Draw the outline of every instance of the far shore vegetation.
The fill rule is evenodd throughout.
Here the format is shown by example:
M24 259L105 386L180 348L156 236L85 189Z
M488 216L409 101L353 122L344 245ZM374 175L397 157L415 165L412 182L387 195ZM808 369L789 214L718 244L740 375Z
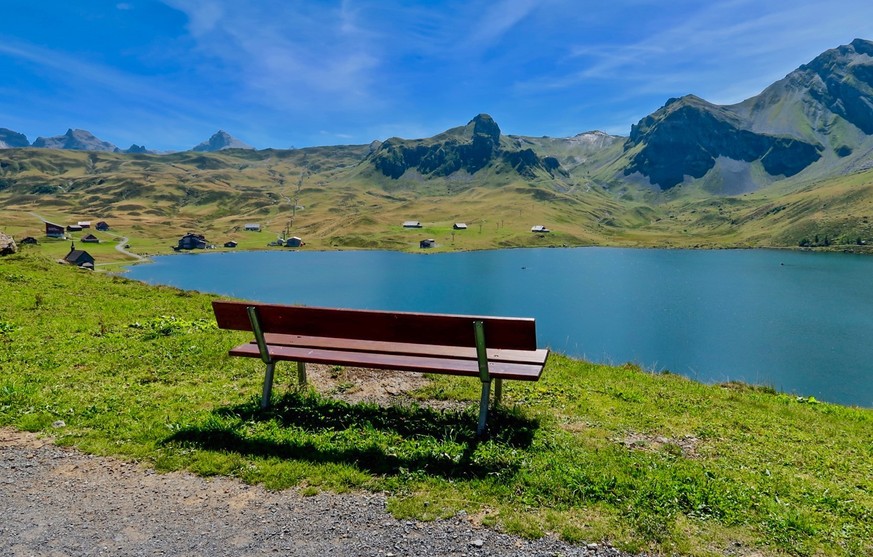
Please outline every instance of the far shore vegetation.
M473 520L505 532L532 537L553 533L574 543L609 543L622 549L668 555L717 556L873 556L873 409L845 407L746 384L705 385L670 373L652 374L633 365L605 366L553 355L539 383L508 382L489 439L475 438L477 384L474 380L444 376L429 377L405 402L353 403L340 400L339 393L356 387L352 378L329 389L293 389L292 366L279 366L273 407L263 412L258 405L263 366L256 360L227 357L227 349L247 339L245 334L216 329L210 306L213 295L139 283L122 277L56 264L55 259L69 249L69 242L46 243L0 259L0 424L53 437L57 443L91 453L133 460L160 471L185 470L206 476L223 475L271 489L296 489L304 496L323 491L379 491L389 495L389 511L398 517L428 521L464 512ZM108 238L93 251L98 261L121 261ZM130 239L144 253L160 253L165 240ZM251 231L251 247L264 243L268 233ZM24 228L32 225L22 213L12 225Z

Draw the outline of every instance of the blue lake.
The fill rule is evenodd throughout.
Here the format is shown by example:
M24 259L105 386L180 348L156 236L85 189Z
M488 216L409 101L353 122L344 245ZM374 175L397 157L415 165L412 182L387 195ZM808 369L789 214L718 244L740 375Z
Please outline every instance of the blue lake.
M603 248L505 250L426 255L391 252L327 252L279 251L190 254L155 257L153 263L131 267L126 275L132 279L265 302L353 308L536 317L540 345L573 356L606 363L634 362L649 370L667 370L709 383L736 380L771 386L783 391L849 405L873 406L873 258L853 255L761 250L686 251Z

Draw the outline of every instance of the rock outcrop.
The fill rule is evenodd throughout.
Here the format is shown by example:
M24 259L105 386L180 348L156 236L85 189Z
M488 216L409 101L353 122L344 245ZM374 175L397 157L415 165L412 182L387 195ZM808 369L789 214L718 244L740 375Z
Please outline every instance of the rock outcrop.
M728 167L735 168L737 163L756 164L772 177L792 177L816 163L830 174L851 171L853 153L869 151L873 131L873 42L857 39L850 44L829 50L765 89L762 93L735 105L718 106L691 95L669 101L660 109L633 126L624 148L630 159L624 170L625 177L637 172L662 189L669 189L688 179L702 178L714 169L719 170L718 160L734 161Z
M220 130L212 135L208 140L203 142L192 148L192 151L201 152L214 152L227 149L253 149L253 147L233 137L228 133L222 130Z
M143 154L152 153L145 146L141 146L136 144L132 144L128 149L124 150L119 150L119 152L130 154Z
M502 144L500 128L488 114L480 114L463 127L455 128L428 139L409 140L390 138L377 147L368 159L370 164L386 176L397 179L409 170L414 169L424 176L444 177L463 170L471 175L490 165L502 163L507 164L522 176L533 177L538 169L550 173L559 167L557 160L551 157L541 158L531 149L518 149Z
M13 254L17 252L17 247L15 242L12 237L0 232L0 256L3 256Z
M805 115L819 132L827 132L827 114L834 115L851 124L868 135L873 135L873 42L856 38L851 44L826 51L782 80L769 87L757 97L749 108L752 115L761 112L767 113L781 105L780 98L790 98L802 92L807 97ZM821 114L820 109L825 109L825 115Z
M86 130L76 129L69 129L64 135L45 138L46 137L38 137L33 143L33 147L53 149L63 149L89 151L98 151L115 152L118 148L111 143L101 140Z
M18 148L31 146L25 135L6 128L0 128L0 148Z
M692 95L678 99L672 99L662 108L633 126L625 147L628 151L641 144L642 148L633 156L624 171L625 176L638 172L663 189L669 189L683 182L686 176L697 179L702 177L713 168L718 157L747 162L760 161L767 174L793 176L820 158L821 145L786 136L769 135L750 131L749 124L726 108L713 105Z

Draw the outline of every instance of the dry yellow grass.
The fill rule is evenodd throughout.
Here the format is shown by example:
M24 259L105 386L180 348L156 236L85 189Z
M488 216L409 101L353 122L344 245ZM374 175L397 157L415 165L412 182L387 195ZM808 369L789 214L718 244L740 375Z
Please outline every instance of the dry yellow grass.
M733 197L714 197L700 194L619 194L570 178L557 182L485 173L438 178L406 177L397 181L373 174L360 162L367 152L365 147L328 147L289 151L182 153L171 155L130 155L30 149L2 150L3 166L0 176L0 227L15 237L35 236L49 254L65 254L69 243L45 240L41 217L59 224L106 220L113 228L93 250L103 263L131 260L111 247L116 238L126 237L134 252L145 255L168 253L181 235L197 231L218 247L233 239L241 249L262 249L281 235L301 236L309 249L381 249L416 250L420 239L435 238L439 250L472 250L508 247L600 245L659 247L796 247L803 239L828 238L832 249L866 250L873 242L873 171L836 178L790 192L786 187ZM420 220L425 228L414 230L402 229L402 221ZM543 224L553 231L545 236L530 233L532 225ZM245 223L260 223L262 233L244 232ZM465 232L451 229L455 221L469 225Z

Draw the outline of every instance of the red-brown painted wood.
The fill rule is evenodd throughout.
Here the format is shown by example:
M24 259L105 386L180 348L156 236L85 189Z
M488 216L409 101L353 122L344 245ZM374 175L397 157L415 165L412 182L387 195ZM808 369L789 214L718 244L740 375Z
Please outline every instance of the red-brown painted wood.
M287 346L270 346L269 351L272 358L279 361L302 361L310 363L318 363L357 366L367 368L425 372L479 377L478 364L476 360L402 354L370 353L307 347ZM488 362L489 372L492 378L534 381L539 379L543 369L543 364L527 364L511 362ZM230 350L230 355L248 357L261 357L257 345L252 343L246 343Z
M292 346L328 349L337 349L346 351L394 354L401 354L447 358L477 360L476 348L439 345L431 345L404 343L397 343L339 338L311 337L310 336L273 334L267 333L265 337L267 344L273 346ZM549 350L539 349L534 351L502 349L487 349L488 361L498 361L544 365Z
M218 326L224 329L253 331L246 308L255 305L270 356L275 361L294 361L447 374L480 377L475 341L473 323L478 320L484 322L489 374L496 379L539 380L550 351L536 348L535 323L533 319L500 317L355 310L222 301L213 301ZM229 350L231 356L261 357L257 344L252 341Z
M536 350L535 319L398 312L373 311L247 303L226 301L213 301L213 307L219 328L237 330L252 330L245 307L255 305L258 309L258 317L264 332L268 333L418 344L475 347L473 320L484 321L486 347L495 349Z

